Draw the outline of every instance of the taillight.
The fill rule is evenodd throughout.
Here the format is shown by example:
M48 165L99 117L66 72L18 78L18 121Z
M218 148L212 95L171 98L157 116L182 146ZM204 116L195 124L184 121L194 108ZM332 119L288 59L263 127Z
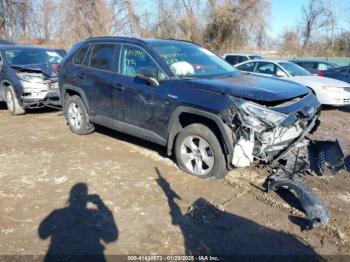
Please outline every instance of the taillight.
M325 73L322 71L318 71L317 74L319 76L325 76Z
M53 64L52 67L53 72L58 75L60 72L61 68L61 64Z

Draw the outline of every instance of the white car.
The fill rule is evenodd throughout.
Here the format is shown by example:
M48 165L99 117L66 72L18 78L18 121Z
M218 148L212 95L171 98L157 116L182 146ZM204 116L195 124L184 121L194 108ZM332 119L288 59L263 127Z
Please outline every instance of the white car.
M341 106L346 105L350 105L350 84L342 81L325 77L315 76L310 73L301 67L289 61L261 60L257 61L248 61L234 65L238 70L250 73L250 74L284 78L291 81L301 84L313 90L322 105L326 105Z

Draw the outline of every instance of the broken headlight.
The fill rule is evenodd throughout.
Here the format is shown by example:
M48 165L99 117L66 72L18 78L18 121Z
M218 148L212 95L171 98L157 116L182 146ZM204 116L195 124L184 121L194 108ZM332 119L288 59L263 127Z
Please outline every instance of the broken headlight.
M279 124L285 120L288 116L288 115L271 110L265 107L255 103L247 101L246 100L234 97L230 97L231 101L233 101L238 108L245 113L244 119L250 126L258 131L263 131L266 127L266 125L275 126Z
M35 83L43 83L44 81L44 80L41 74L30 73L24 72L16 72L17 77L21 80L28 82Z

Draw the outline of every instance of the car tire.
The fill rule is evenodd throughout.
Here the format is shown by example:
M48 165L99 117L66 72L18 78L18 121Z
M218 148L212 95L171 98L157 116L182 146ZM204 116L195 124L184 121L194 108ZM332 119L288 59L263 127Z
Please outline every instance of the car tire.
M20 115L25 114L25 110L24 109L20 104L19 100L18 100L15 92L12 86L8 86L5 91L5 99L9 113L13 115Z
M228 171L226 167L226 160L222 148L218 139L214 133L205 125L196 123L197 124L192 124L184 128L179 134L176 139L175 146L175 154L178 166L187 173L202 178L219 179L225 177Z
M79 96L75 95L71 96L69 96L65 104L65 113L67 121L68 124L71 131L76 134L81 135L86 135L93 132L95 128L93 124L89 121L89 117L86 109L84 104L82 100Z

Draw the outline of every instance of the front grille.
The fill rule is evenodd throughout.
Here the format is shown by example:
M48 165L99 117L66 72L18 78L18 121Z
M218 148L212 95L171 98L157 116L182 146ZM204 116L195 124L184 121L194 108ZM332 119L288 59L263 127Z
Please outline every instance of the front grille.
M343 99L343 103L350 103L350 99L349 98L347 99Z

